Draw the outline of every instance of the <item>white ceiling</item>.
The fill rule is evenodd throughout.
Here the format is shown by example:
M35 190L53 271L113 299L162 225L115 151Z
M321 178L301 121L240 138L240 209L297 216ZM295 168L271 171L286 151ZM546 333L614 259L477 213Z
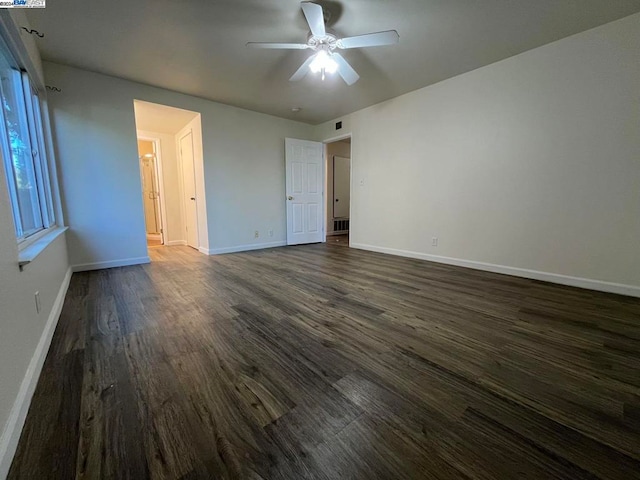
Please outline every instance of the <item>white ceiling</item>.
M187 125L192 120L199 114L199 113L190 111L162 105L136 100L134 103L136 126L137 130L175 135Z
M45 9L30 9L28 14L32 27L46 35L37 41L44 59L120 77L257 111L316 124L497 61L559 39L640 11L640 0L369 0L317 1L332 13L328 26L339 36L350 36L395 28L401 36L399 45L341 52L361 76L361 80L349 88L338 78L328 78L323 82L312 74L296 84L287 80L312 51L251 50L245 47L247 41L284 42L306 42L308 28L297 0L137 0L88 1L84 0L51 0ZM301 107L301 112L293 113L291 107Z

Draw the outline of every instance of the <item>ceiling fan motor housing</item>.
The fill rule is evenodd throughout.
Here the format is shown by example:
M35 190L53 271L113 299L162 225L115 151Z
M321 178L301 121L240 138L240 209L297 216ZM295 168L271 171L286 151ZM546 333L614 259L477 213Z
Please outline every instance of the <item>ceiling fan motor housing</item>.
M318 37L310 33L308 38L307 43L311 49L318 51L319 50L331 51L335 50L338 46L339 41L336 36L331 33L327 32L324 37Z

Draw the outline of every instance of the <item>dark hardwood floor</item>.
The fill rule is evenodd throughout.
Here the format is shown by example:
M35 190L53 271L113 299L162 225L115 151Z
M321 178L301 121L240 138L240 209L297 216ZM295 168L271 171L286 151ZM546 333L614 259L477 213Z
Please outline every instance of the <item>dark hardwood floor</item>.
M31 406L9 479L129 478L366 479L640 479L640 300L329 245L320 244L208 257L182 246L151 248L152 264L74 274L61 317Z
M339 246L343 246L348 247L349 245L349 235L347 234L342 234L340 235L328 235L326 239L326 243L330 245Z

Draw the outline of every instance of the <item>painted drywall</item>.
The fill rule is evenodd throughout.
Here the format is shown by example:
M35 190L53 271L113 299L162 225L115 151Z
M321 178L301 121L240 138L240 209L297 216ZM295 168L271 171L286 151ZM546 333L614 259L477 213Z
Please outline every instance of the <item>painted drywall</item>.
M57 147L65 216L70 227L69 242L71 262L90 268L145 260L146 248L142 202L140 194L133 101L137 99L201 113L209 249L212 253L265 243L284 243L286 238L284 199L284 137L312 138L314 128L305 124L257 113L62 65L44 62L45 79L63 90L49 97L55 143ZM254 238L254 230L262 232L259 239ZM274 230L274 237L266 237L269 230Z
M64 231L56 237L21 271L18 266L18 249L7 187L5 169L0 167L0 479L5 477L9 469L19 438L28 407L53 334L71 274ZM34 85L44 91L44 85L40 57L33 37L21 30L21 26L29 26L23 11L0 12L2 34L9 38L22 66L26 67ZM57 221L62 222L57 199L57 186L54 181L53 192ZM51 176L55 180L56 170L51 151L47 157L51 162L49 168ZM40 312L36 310L35 292L39 292ZM47 96L41 92L41 99Z
M326 192L325 203L327 224L326 229L327 235L331 235L334 231L333 226L333 158L335 156L350 158L351 152L351 146L350 139L346 139L326 144L325 152L326 164L326 168L327 172L325 177L327 180L325 191Z
M175 134L181 130L199 114L196 112L140 101L135 101L134 104L136 125L139 129L175 135Z
M411 93L340 118L344 132L352 132L352 193L351 242L359 247L415 256L431 255L530 270L630 286L640 287L640 61L640 13ZM317 127L317 140L324 140L335 136L335 120ZM431 245L433 236L439 239L437 248Z
M0 389L0 479L6 475L15 450L26 411L30 399L41 364L34 356L47 353L48 341L38 353L37 348L46 332L47 323L55 325L55 302L65 281L69 266L64 233L59 236L21 272L18 267L18 252L4 169L0 168ZM37 314L34 293L40 293L41 311Z

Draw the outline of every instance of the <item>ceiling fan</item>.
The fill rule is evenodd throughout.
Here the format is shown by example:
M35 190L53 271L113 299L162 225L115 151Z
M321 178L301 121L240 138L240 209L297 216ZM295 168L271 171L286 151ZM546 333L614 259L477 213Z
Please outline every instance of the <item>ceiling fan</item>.
M310 49L317 53L309 57L291 77L289 81L298 81L305 77L309 71L316 73L321 72L323 81L326 73L338 73L348 85L352 85L360 78L358 74L336 49L346 49L389 45L399 43L399 34L394 30L385 31L344 38L338 38L326 30L323 10L321 5L310 2L301 2L301 7L310 28L311 32L306 43L279 43L251 42L247 43L247 47L265 49Z

